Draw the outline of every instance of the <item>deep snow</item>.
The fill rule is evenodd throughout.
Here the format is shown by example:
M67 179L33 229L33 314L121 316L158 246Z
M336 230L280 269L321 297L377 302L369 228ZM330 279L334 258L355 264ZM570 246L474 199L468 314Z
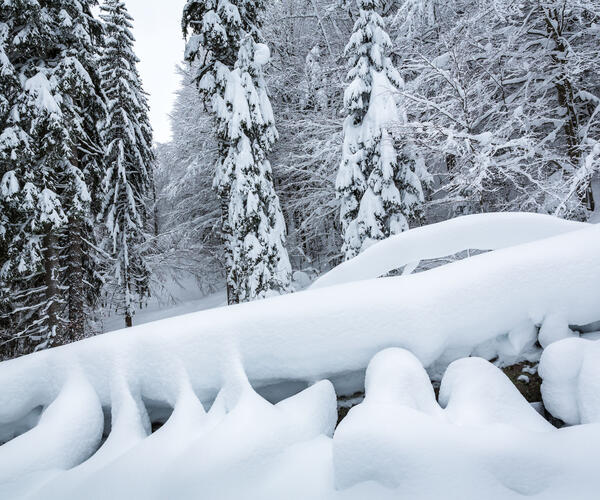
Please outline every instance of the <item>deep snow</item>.
M56 442L61 454L36 472L10 470L10 481L0 481L0 497L53 500L110 499L208 499L362 499L366 498L455 499L516 499L533 496L538 499L596 499L600 481L595 471L600 455L600 424L591 424L557 430L545 421L523 398L500 370L481 358L464 358L450 365L442 381L438 404L426 373L417 358L406 350L394 348L382 351L374 357L367 370L365 401L352 409L335 432L335 394L329 381L320 382L274 406L257 395L243 377L223 390L207 414L189 388L182 390L173 415L162 429L147 437L146 414L133 398L119 404L112 434L92 459L67 471L60 470L74 465L64 459L74 456Z
M219 308L149 323L0 364L0 440L10 440L0 448L0 498L196 498L200 490L205 498L398 498L480 498L483 490L488 498L567 498L576 484L578 499L596 498L599 431L598 343L576 337L600 317L600 226L568 225L554 221L535 231L534 217L515 215L514 226L503 220L501 235L494 215L488 217L497 250L413 275L349 282L227 308ZM472 354L507 363L539 357L538 340L546 347L540 366L546 408L568 423L588 423L557 431L539 416L495 366L480 358L459 359ZM424 241L440 241L438 252L452 250L446 225L439 225L406 239L405 255L422 257ZM365 401L351 411L332 437L336 416L336 394L350 394L364 385ZM150 423L161 413L169 419L159 431L150 436ZM428 379L442 379L438 404ZM472 235L486 226L484 218L462 233ZM469 235L460 245L472 245Z

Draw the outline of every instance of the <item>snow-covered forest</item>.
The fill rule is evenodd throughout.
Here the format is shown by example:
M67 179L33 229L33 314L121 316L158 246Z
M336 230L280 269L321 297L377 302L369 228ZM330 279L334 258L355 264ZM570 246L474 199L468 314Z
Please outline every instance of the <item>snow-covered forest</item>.
M316 277L375 242L406 230L466 214L500 211L538 212L584 222L592 215L600 151L598 6L595 0L545 2L404 0L394 1L283 0L275 2L187 2L182 20L187 46L180 68L182 83L171 114L172 142L153 145L147 98L136 65L132 19L124 2L107 1L99 12L92 2L7 2L2 11L2 97L0 258L0 353L4 359L100 334L119 317L130 327L152 297L164 304L177 298L178 283L193 284L198 296L226 289L229 304L302 289Z
M179 11L175 37L186 45L176 56L179 82L169 117L171 139L157 142L135 34L142 28L129 12L134 0L5 0L0 3L0 499L364 499L411 498L592 500L600 497L600 480L595 470L600 450L600 0L187 0L179 7L146 0Z

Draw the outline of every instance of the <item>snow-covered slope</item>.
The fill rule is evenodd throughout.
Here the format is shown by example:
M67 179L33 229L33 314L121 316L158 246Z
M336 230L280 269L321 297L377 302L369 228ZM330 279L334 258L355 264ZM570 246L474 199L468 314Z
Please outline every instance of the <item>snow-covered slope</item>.
M32 498L196 498L200 490L205 498L397 498L398 492L409 492L409 498L440 498L437 487L444 484L444 498L480 498L484 489L488 498L513 498L536 494L541 498L565 498L570 484L580 484L581 498L589 498L598 485L588 469L600 456L586 444L600 441L597 424L556 431L536 415L497 369L483 360L462 360L451 365L442 382L439 406L422 365L439 376L450 362L472 354L511 361L538 356L535 345L540 324L540 339L553 349L561 338L578 336L568 327L600 321L600 225L557 230L559 235L504 248L413 275L346 283L232 307L220 308L154 322L0 364L0 442L15 437L0 448L0 498L23 498L45 484ZM336 417L334 385L338 393L350 393L362 387L365 368L373 356L388 347L405 348L377 355L366 377L366 401L350 413L331 440ZM148 438L151 422L168 420L166 425ZM549 394L553 382L542 361L542 375Z
M150 299L144 308L137 311L133 319L134 325L140 325L172 317L210 309L226 305L227 301L225 290L208 295L200 289L195 279L189 278L177 283L170 281L164 292L159 294L162 290ZM124 317L120 314L112 314L103 320L103 332L109 332L122 329L124 325Z

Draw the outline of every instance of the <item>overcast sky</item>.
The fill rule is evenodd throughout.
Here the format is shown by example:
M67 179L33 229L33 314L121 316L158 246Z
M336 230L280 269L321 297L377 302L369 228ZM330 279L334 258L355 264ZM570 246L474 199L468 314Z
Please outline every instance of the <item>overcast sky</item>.
M174 93L181 81L175 72L175 66L183 60L184 43L180 28L182 10L186 0L125 0L130 13L134 18L134 29L133 33L136 39L136 53L141 61L139 67L145 90L150 94L151 120L157 142L167 142L171 136L170 124L168 115L171 109Z

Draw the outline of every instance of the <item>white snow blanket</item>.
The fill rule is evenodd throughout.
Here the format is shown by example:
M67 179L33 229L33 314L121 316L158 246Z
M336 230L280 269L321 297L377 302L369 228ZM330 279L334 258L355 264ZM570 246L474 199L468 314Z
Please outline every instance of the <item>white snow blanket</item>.
M468 360L452 365L443 381L439 409L421 364L433 371L469 354L517 360L534 354L538 330L551 349L561 338L575 336L568 325L585 325L600 319L600 226L586 226L559 235L486 253L418 274L348 283L226 308L222 308L154 322L0 364L0 442L9 441L0 448L0 498L198 498L282 498L396 498L401 490L412 498L480 498L517 498L522 495L536 495L540 498L568 498L568 485L582 485L577 498L597 498L596 476L585 468L597 462L598 427L594 424L555 432L500 380L501 374L484 361ZM361 387L365 368L373 356L387 347L400 347L412 352L394 351L368 372L366 402L351 413L331 441L335 418L335 391L348 394ZM150 422L174 409L165 426L149 438ZM266 402L254 389L268 396L276 405ZM443 484L444 495L433 490ZM596 487L596 497L587 495Z
M556 417L571 425L583 423L600 423L600 340L592 340L573 338L554 343L545 350L542 356L539 368L539 373L543 380L542 387L542 394L546 408Z
M394 346L409 349L426 366L443 365L474 352L489 358L499 355L513 360L529 350L536 339L536 326L557 317L566 325L590 323L600 319L600 226L591 226L559 236L483 254L414 275L371 280L323 288L236 306L209 310L145 324L126 331L116 331L67 346L38 353L0 364L0 424L17 420L39 406L45 407L55 400L66 383L76 373L88 381L103 406L111 406L116 380L141 392L144 398L173 406L181 389L182 380L187 380L202 401L211 401L228 379L233 366L241 365L253 386L260 387L291 380L308 383L325 378L349 380L348 374L363 371L371 357L383 348Z
M421 261L451 256L464 250L494 250L522 244L584 228L588 224L564 220L544 214L528 213L489 213L468 215L442 222L413 229L390 237L369 247L358 256L341 264L321 277L313 284L313 288L318 288L356 281L376 278L385 275L391 271L407 266L405 274L415 269Z
M148 437L147 416L134 395L126 392L113 413L113 428L107 440L90 459L68 470L98 448L98 407L90 400L82 401L89 410L71 422L63 421L65 430L53 440L57 427L43 429L36 446L1 456L0 497L14 499L67 500L94 499L129 500L136 498L164 500L201 498L209 500L376 499L520 499L533 496L538 499L597 499L600 479L595 471L600 455L600 424L556 430L535 412L498 368L479 358L463 359L451 364L442 381L439 404L424 368L409 351L388 348L377 355L367 369L365 401L353 409L335 432L335 394L329 381L319 382L297 395L274 406L256 394L241 373L237 383L226 386L207 414L189 387L182 392L166 425ZM72 386L65 398L91 394L87 388ZM54 447L55 456L45 455L46 462L25 459L48 452Z

